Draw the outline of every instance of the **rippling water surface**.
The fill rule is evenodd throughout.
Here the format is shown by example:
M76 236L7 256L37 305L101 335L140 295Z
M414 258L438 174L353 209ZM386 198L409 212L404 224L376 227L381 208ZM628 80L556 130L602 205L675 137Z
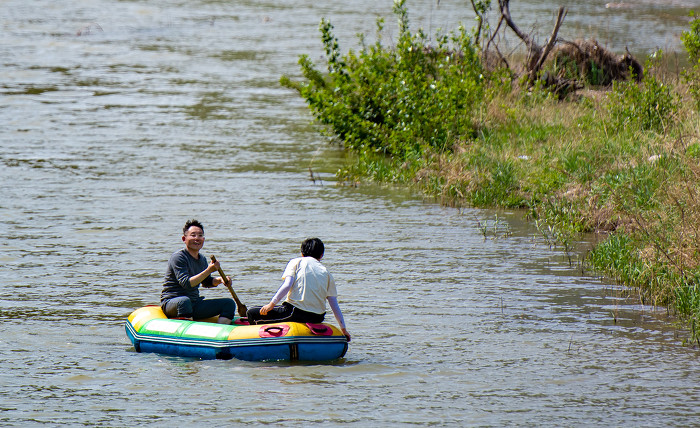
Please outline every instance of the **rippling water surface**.
M664 320L664 311L642 306L599 279L581 276L579 266L546 245L522 214L442 208L395 189L336 187L332 174L343 163L343 153L318 134L301 98L277 83L282 74L298 77L297 57L304 53L320 64L322 52L317 28L321 17L331 18L342 45L352 46L357 32L373 34L376 16L390 17L391 2L152 1L6 1L0 6L0 175L4 187L0 210L5 232L0 259L5 292L0 297L0 425L169 426L255 424L388 426L410 424L457 426L685 426L697 424L700 400L698 351L681 345L682 335ZM190 216L203 220L208 235L204 253L217 255L246 305L262 304L274 293L287 260L296 255L302 238L319 235L328 245L324 262L335 275L346 320L354 338L345 359L325 364L201 361L135 352L124 332L124 319L136 308L157 302L167 258L182 245L179 230ZM570 2L571 35L594 24L596 33L616 33L614 46L646 52L672 44L696 1L633 2L611 9L602 2ZM413 23L435 30L470 19L467 1L408 2ZM518 2L524 24L551 20L556 3ZM226 297L226 289L212 289L205 296ZM655 30L632 31L637 23Z

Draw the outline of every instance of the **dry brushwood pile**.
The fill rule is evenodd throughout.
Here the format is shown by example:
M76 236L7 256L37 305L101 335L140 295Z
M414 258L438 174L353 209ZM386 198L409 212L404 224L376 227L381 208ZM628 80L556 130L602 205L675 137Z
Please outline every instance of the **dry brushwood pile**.
M515 77L526 76L531 84L539 81L562 98L581 88L586 84L597 86L608 86L614 81L633 78L640 82L643 76L643 66L627 51L623 54L616 54L601 45L594 39L586 40L568 41L558 38L559 30L567 14L566 8L560 6L552 32L545 44L541 47L532 35L524 32L520 29L511 16L509 8L509 0L499 0L500 17L497 26L488 39L484 51L484 63L492 66L497 63L508 68ZM519 70L512 66L508 58L502 54L497 41L500 32L509 27L524 44L527 54L523 69ZM475 6L475 12L479 13Z
M580 79L602 86L610 85L614 80L626 80L632 78L641 81L643 74L643 67L628 51L624 54L618 55L601 46L596 40L578 40L574 42L563 41L561 46L555 48L552 55L555 68L560 68L563 74L564 69L556 66L567 63L573 63L579 74ZM561 75L557 77L565 78L567 76Z

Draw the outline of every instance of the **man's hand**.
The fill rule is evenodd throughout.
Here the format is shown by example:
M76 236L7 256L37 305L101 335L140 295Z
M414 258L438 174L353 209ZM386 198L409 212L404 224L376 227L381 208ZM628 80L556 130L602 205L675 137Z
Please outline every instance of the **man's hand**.
M210 274L217 271L220 267L218 260L216 262L212 261L209 264L207 270L208 274Z
M225 281L220 277L213 277L212 280L212 287L215 287L223 283L224 284L230 284L231 282L231 278L228 276L226 276L226 280Z

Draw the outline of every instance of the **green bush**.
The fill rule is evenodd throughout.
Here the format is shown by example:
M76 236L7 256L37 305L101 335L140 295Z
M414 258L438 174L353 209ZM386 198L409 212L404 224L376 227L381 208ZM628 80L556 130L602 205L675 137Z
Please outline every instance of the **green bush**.
M691 22L691 27L689 31L683 32L680 38L689 56L690 69L684 70L683 75L688 86L689 92L695 101L697 108L700 108L700 22L700 18L694 18ZM694 17L692 11L690 17Z
M618 208L630 214L635 214L641 211L653 208L658 201L655 197L655 194L662 182L659 178L661 169L645 164L636 167L623 169L613 170L607 172L601 177L601 181L597 183L599 194L606 200L611 197L615 198L614 203Z
M297 89L306 100L315 117L348 147L357 153L359 162L377 162L376 155L389 156L396 162L421 163L426 153L441 153L451 150L455 141L471 138L475 132L472 114L484 96L484 75L477 50L463 27L449 35L437 36L435 45L430 45L424 32L410 33L404 0L395 2L394 12L399 19L399 40L394 50L384 47L379 39L374 45L366 46L363 41L360 52L341 55L331 23L324 19L319 26L327 58L327 75L318 71L307 56L302 56L299 62L306 81L299 84L282 77L281 84ZM379 35L383 29L383 20L377 22Z
M690 30L682 32L680 39L686 50L689 56L690 64L692 66L696 66L700 65L700 18L694 18L694 14L692 11L690 15L693 19L690 24Z
M644 131L650 131L663 132L673 119L673 115L678 111L678 99L669 86L665 84L657 78L649 75L648 69L644 74L645 76L641 84L631 81L613 81L613 90L611 94L609 106L615 126L622 127L632 126L637 127Z

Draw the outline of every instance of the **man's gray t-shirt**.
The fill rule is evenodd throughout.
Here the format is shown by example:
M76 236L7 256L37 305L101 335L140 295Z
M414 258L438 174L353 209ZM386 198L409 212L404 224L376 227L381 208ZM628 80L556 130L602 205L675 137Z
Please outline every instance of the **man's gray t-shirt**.
M198 259L194 259L184 247L183 249L173 253L169 259L161 296L161 303L166 301L175 297L186 296L194 303L202 299L199 295L199 286L191 287L189 279L207 269L208 265L206 257L200 253ZM213 279L210 274L205 280L199 284L205 287L212 287Z

